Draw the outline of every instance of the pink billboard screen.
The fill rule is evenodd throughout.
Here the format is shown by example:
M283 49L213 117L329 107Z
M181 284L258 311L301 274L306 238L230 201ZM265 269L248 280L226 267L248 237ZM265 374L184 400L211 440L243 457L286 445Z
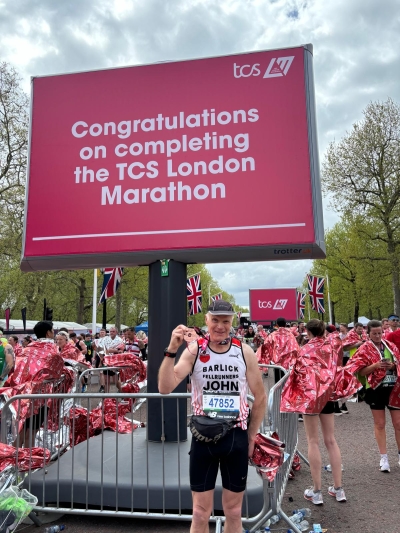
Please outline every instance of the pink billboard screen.
M294 288L280 288L276 289L250 289L249 293L250 309L250 316L252 321L257 322L262 322L275 321L280 317L290 320L297 320L297 290Z
M28 183L22 266L24 270L147 264L166 257L186 262L215 262L324 257L322 213L315 122L311 45L295 48L202 59L33 78Z

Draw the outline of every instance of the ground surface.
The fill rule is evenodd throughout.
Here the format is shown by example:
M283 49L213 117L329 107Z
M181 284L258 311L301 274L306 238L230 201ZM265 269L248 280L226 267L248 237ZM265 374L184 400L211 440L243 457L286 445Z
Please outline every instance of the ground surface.
M369 408L364 404L348 403L349 414L335 418L336 436L342 453L344 466L343 483L348 500L346 503L338 503L326 493L331 481L331 474L323 472L324 506L316 507L303 499L304 489L311 485L311 478L308 467L303 464L300 472L296 473L296 477L288 483L287 491L282 503L283 510L290 515L295 508L310 507L312 511L311 523L319 523L331 533L347 533L359 531L366 533L400 533L400 468L398 464L397 450L389 415L387 412L388 434L388 451L391 468L391 474L384 474L379 471L379 454L374 440L372 418ZM89 516L79 516L65 515L52 524L65 524L65 533L108 532L116 533L123 532L154 532L177 533L189 531L189 523L153 520L138 520ZM303 424L299 423L299 448L305 455L307 451ZM44 526L40 529L33 526L21 525L17 530L26 533L38 533L44 530ZM283 522L279 522L273 529L287 530ZM323 465L329 462L327 454L323 451ZM289 502L289 497L293 498L293 503Z

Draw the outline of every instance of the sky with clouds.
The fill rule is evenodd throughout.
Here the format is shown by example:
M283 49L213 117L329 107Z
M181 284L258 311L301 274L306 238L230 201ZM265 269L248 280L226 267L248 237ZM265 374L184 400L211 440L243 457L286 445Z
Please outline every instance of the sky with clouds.
M372 100L386 100L389 96L400 102L400 12L398 0L244 0L0 0L0 59L10 62L20 73L25 89L28 93L30 76L202 57L294 46L313 42L319 146L321 162L329 142L340 139L362 115L362 110ZM260 263L223 264L208 265L223 289L233 294L240 305L248 305L248 289L300 286L310 265L309 260ZM332 226L338 217L325 206L324 215L325 227Z

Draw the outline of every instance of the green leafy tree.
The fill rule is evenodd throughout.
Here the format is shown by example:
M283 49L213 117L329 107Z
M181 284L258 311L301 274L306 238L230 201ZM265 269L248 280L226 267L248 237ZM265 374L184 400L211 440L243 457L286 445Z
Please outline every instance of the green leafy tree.
M399 259L400 227L400 106L388 98L387 102L371 102L365 110L363 119L354 125L350 133L346 134L342 140L329 146L324 163L322 176L324 190L331 195L333 207L342 213L356 217L368 222L367 226L361 225L360 233L366 242L377 241L385 245L387 255L383 256L370 255L365 251L356 258L372 261L390 261L391 277L395 313L400 313L400 287L399 283L400 267Z

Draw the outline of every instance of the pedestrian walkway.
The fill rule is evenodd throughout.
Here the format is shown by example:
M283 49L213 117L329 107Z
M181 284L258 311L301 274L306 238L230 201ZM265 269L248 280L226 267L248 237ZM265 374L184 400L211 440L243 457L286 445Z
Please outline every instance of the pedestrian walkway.
M308 468L303 464L300 472L296 473L295 479L289 482L283 504L283 508L288 514L293 508L310 507L312 511L311 523L319 523L331 533L347 533L351 531L363 531L363 533L375 533L379 531L387 533L400 533L399 508L400 470L393 428L390 421L390 415L386 412L387 422L388 454L392 473L386 474L379 472L380 455L375 441L372 417L369 407L365 404L348 403L349 414L335 417L335 435L342 454L343 471L343 486L346 492L347 503L339 503L327 493L328 486L332 484L331 473L324 472L322 478L324 505L317 507L304 500L303 491L312 484ZM304 427L299 423L299 448L306 456L307 448ZM329 461L325 448L321 446L323 464L328 465ZM294 499L293 503L288 502L289 495Z

